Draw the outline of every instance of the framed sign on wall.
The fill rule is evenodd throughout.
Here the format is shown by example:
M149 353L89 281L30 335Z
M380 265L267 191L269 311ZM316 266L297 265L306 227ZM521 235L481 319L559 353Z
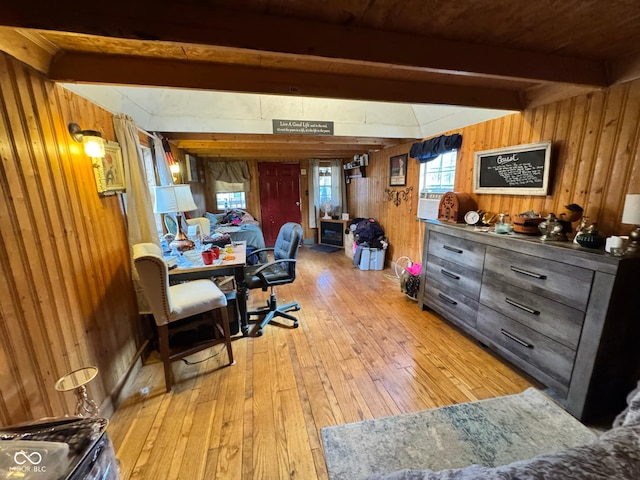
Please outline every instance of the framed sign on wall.
M525 195L548 195L551 151L551 141L542 142L497 149L474 152L474 193Z

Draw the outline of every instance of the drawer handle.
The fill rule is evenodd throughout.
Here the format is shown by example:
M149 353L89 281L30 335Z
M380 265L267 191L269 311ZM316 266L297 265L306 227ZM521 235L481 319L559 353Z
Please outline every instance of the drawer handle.
M539 279L545 279L548 277L545 275L543 275L528 271L517 267L511 266L510 269L515 272L521 274L533 277Z
M450 298L446 296L441 293L437 293L440 298L453 305L457 305L457 302Z
M514 341L527 348L533 348L533 345L526 342L511 334L503 329L501 329L501 333L508 338Z
M443 269L441 269L441 273L446 276L455 280L459 280L460 278L460 277L454 274Z
M464 251L447 245L443 245L443 248L447 250L455 253L462 254L463 252Z
M511 305L527 312L534 315L539 315L540 313L541 312L530 308L515 301L510 299L511 298L506 297L505 300L507 303Z

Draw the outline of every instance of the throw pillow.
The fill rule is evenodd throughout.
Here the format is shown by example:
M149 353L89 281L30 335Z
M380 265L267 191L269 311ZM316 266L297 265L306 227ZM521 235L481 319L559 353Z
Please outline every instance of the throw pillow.
M640 424L640 381L637 386L633 391L631 391L627 397L627 408L617 416L613 423L613 427L635 425Z

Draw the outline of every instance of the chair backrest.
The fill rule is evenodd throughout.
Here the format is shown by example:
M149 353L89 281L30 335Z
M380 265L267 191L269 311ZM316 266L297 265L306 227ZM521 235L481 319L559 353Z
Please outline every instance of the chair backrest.
M288 222L280 228L274 247L274 259L296 259L299 246L302 240L303 232L302 228L299 224L292 222ZM295 262L290 262L287 267L291 280L295 279Z
M134 263L146 297L157 325L163 325L169 323L170 312L172 311L171 300L168 291L169 286L168 267L162 256L160 247L152 243L141 243L133 245L133 255Z

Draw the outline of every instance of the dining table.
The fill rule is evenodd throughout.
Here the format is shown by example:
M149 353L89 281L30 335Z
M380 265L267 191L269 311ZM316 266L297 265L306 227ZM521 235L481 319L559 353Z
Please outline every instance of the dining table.
M209 247L203 246L177 254L165 253L164 258L169 267L169 282L174 283L198 279L227 276L233 276L235 281L235 294L240 320L240 326L243 336L249 336L249 326L247 310L247 290L244 280L244 267L246 263L246 242L239 241L220 248L219 258L214 260L211 264L204 264L202 252Z

